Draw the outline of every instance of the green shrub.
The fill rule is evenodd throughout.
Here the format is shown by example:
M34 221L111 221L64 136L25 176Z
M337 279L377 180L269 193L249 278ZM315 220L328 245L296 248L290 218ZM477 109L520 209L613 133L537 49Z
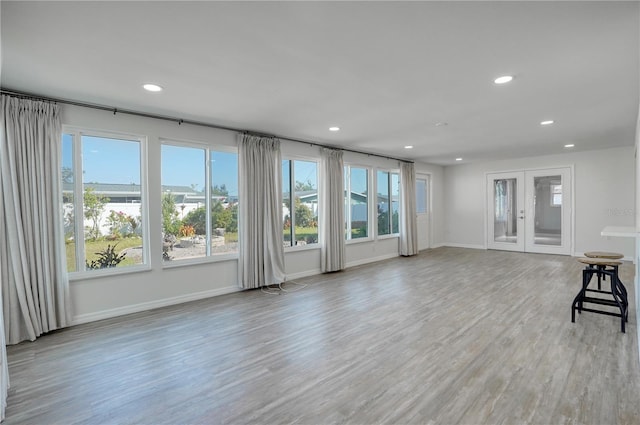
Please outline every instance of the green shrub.
M86 260L86 265L87 269L99 269L110 268L115 267L126 258L126 254L117 254L115 251L117 244L112 245L114 246L109 245L102 251L97 252L98 258L90 262Z

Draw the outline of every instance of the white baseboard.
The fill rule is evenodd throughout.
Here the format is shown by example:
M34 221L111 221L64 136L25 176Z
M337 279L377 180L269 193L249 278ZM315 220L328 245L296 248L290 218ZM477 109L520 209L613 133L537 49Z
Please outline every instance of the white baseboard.
M439 248L447 245L443 244L444 243L436 243L432 245L427 249L434 249Z
M76 325L125 315L153 309L212 297L241 291L242 289L236 286L220 288L190 294L180 295L175 297L152 301L131 305L74 316L71 325Z
M346 264L346 268L358 266L366 264L375 262L389 259L398 257L401 256L397 253L389 253L391 254L386 254L378 257L368 258L367 258L360 260L353 261Z
M314 270L305 271L296 273L288 274L286 276L287 281L307 277L318 275L322 273L320 269L312 269Z
M485 250L486 248L484 245L468 244L452 243L448 242L443 244L440 246L454 247L461 248L480 249Z

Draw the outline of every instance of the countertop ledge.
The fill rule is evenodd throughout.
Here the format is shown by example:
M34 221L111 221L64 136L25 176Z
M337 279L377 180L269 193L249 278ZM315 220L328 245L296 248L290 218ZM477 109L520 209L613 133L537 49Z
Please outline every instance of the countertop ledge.
M639 230L633 226L606 226L601 232L601 236L626 237L636 237L640 236Z

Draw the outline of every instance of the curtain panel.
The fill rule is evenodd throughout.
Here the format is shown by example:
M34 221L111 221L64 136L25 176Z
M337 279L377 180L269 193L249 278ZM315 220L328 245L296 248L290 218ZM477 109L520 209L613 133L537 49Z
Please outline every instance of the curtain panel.
M282 204L282 162L280 150L280 143L278 139L246 135L241 136L239 144L239 257L238 261L239 271L239 286L245 289L256 288L281 283L286 280L284 261Z
M5 414L7 403L8 390L10 386L8 366L7 360L6 345L4 326L4 322L1 313L0 316L0 422L5 418ZM2 305L2 291L0 291L0 305ZM2 273L2 266L0 263L0 276Z
M320 199L323 210L320 216L321 248L321 272L329 272L343 270L345 266L345 221L344 210L345 204L343 151L325 148L321 148L321 172Z
M58 105L2 95L2 107L0 129L0 226L2 230L0 240L0 266L5 336L7 344L15 344L25 340L34 340L43 333L68 326L71 316L68 278L66 268L63 226L61 218L62 204L60 171L61 167L61 125Z
M416 181L414 164L402 162L400 165L400 185L401 191L400 204L400 254L403 256L411 256L418 253L417 211L416 202Z

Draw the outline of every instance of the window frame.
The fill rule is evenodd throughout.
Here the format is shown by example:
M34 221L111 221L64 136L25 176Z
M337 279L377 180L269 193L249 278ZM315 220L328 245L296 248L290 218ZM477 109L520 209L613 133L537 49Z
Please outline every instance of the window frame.
M207 142L159 137L160 149L160 172L162 167L162 146L166 145L171 146L198 149L203 149L205 152L205 214L207 239L205 255L200 257L182 259L167 261L161 260L163 269L167 269L192 265L211 263L233 260L237 260L240 251L216 254L211 254L211 244L210 239L213 230L211 224L210 198L211 184L211 151L226 153L230 153L238 155L238 150L236 147L223 145L213 145ZM163 193L162 190L162 175L160 179L161 197ZM162 224L162 212L160 208L160 221Z
M398 222L398 233L393 233L392 207L393 203L392 198L392 175L397 175L398 179L398 196L400 195L401 187L400 174L398 169L386 168L376 168L374 172L375 180L375 196L376 194L375 208L373 212L375 223L376 240L388 239L393 238L398 238L400 235L399 231L400 227ZM387 181L389 196L389 229L390 233L381 235L379 234L377 210L378 200L378 173L381 172L388 173ZM400 217L400 203L398 198L398 221Z
M344 177L346 182L348 182L346 190L345 198L350 195L351 183L351 168L365 169L367 173L367 237L353 239L351 236L351 208L345 209L345 223L346 227L345 231L346 235L345 244L355 244L365 242L370 242L374 239L372 225L372 214L372 203L371 196L373 184L372 181L373 167L358 163L345 163L344 165L345 169L348 169L348 174L346 171Z
M281 162L289 161L289 191L291 199L291 207L289 212L291 219L291 240L293 241L295 237L295 210L293 197L295 181L295 171L294 161L312 162L316 164L316 184L318 209L318 242L304 245L292 245L284 248L284 252L311 250L321 248L320 234L320 215L322 211L319 194L320 190L320 159L316 157L288 154L281 156ZM281 189L284 193L285 187L285 182L281 173ZM284 232L284 216L282 219L282 229ZM284 237L281 242L284 244ZM282 205L284 208L284 201ZM281 170L282 172L282 163Z
M151 271L149 210L148 157L148 137L144 135L125 132L107 131L76 126L62 125L61 136L68 133L73 137L72 144L73 186L74 230L76 270L68 272L69 281L80 280L147 271ZM84 216L84 194L83 167L82 161L83 155L82 136L139 142L140 149L140 179L142 250L142 263L135 265L119 268L108 268L96 270L87 270L85 264L86 260L85 249ZM58 176L60 187L62 187L62 167ZM78 220L76 215L79 210L82 218ZM60 198L60 209L63 210L62 198ZM59 153L62 158L62 148ZM83 235L79 239L78 235Z

